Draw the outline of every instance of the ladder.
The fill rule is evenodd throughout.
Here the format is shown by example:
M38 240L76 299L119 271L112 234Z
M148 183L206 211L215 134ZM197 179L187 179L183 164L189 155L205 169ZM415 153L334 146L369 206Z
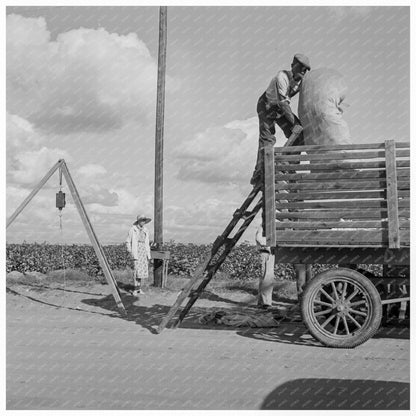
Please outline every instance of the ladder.
M155 332L161 333L171 320L187 297L190 297L187 303L180 313L172 328L177 328L185 317L202 292L211 280L224 261L241 237L244 232L252 222L260 209L263 209L263 223L267 226L270 221L267 217L269 217L267 210L269 204L262 197L257 201L251 211L247 211L261 190L265 195L264 189L268 184L256 184L238 210L234 212L233 217L224 231L214 242L210 252L198 267L190 281L182 290L167 314L162 320ZM288 139L284 146L288 146L292 145L301 133L301 129L295 131ZM273 157L273 148L264 148L269 157ZM266 168L274 165L265 161ZM239 220L243 220L243 223L238 227ZM234 236L230 237L234 230L235 232Z
M239 209L234 212L233 217L230 222L221 235L216 238L209 253L198 267L190 281L181 292L167 314L163 319L157 329L158 334L162 331L170 321L186 298L189 296L188 302L183 309L174 325L171 327L175 328L179 325L207 285L211 280L226 258L262 207L262 198L257 202L251 212L247 210L263 186L258 183L252 190ZM239 220L243 220L243 223L238 227ZM233 237L229 236L237 229Z

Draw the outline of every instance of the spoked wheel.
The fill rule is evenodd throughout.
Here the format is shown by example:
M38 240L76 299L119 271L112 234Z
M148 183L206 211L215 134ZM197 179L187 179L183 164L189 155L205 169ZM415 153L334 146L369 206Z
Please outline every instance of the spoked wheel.
M342 268L338 268L321 273L312 279L307 286L304 292L301 305L303 321L310 332L318 341L327 346L339 348L352 348L363 343L373 336L379 328L382 316L382 306L380 296L376 288L365 276L354 270Z

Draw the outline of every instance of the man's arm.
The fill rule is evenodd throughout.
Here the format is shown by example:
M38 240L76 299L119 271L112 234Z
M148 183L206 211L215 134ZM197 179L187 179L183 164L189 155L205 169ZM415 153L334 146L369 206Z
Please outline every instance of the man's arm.
M291 125L293 127L295 124L295 117L292 111L289 103L285 100L284 100L280 102L279 107L283 115Z
M269 107L278 107L282 100L287 100L290 104L289 89L289 83L290 85L289 79L287 75L284 71L279 71L277 75L272 79L265 93Z

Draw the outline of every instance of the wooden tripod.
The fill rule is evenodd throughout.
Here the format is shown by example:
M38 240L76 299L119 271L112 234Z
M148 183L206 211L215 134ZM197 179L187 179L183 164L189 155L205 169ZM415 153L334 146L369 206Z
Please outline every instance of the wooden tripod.
M99 242L77 190L64 159L60 159L49 171L15 211L7 220L6 228L8 228L33 198L45 184L58 168L60 173L64 176L73 199L86 230L105 276L109 285L118 308L122 315L127 315L125 308L120 297L120 293L116 282L103 249Z

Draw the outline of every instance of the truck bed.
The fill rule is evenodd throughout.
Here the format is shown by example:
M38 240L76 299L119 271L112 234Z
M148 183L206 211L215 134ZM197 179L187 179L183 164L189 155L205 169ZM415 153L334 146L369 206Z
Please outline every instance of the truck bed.
M266 239L269 246L281 248L311 247L322 248L362 248L387 249L391 250L410 247L410 143L388 140L383 143L329 146L299 146L272 148L265 149L265 167L264 202Z

